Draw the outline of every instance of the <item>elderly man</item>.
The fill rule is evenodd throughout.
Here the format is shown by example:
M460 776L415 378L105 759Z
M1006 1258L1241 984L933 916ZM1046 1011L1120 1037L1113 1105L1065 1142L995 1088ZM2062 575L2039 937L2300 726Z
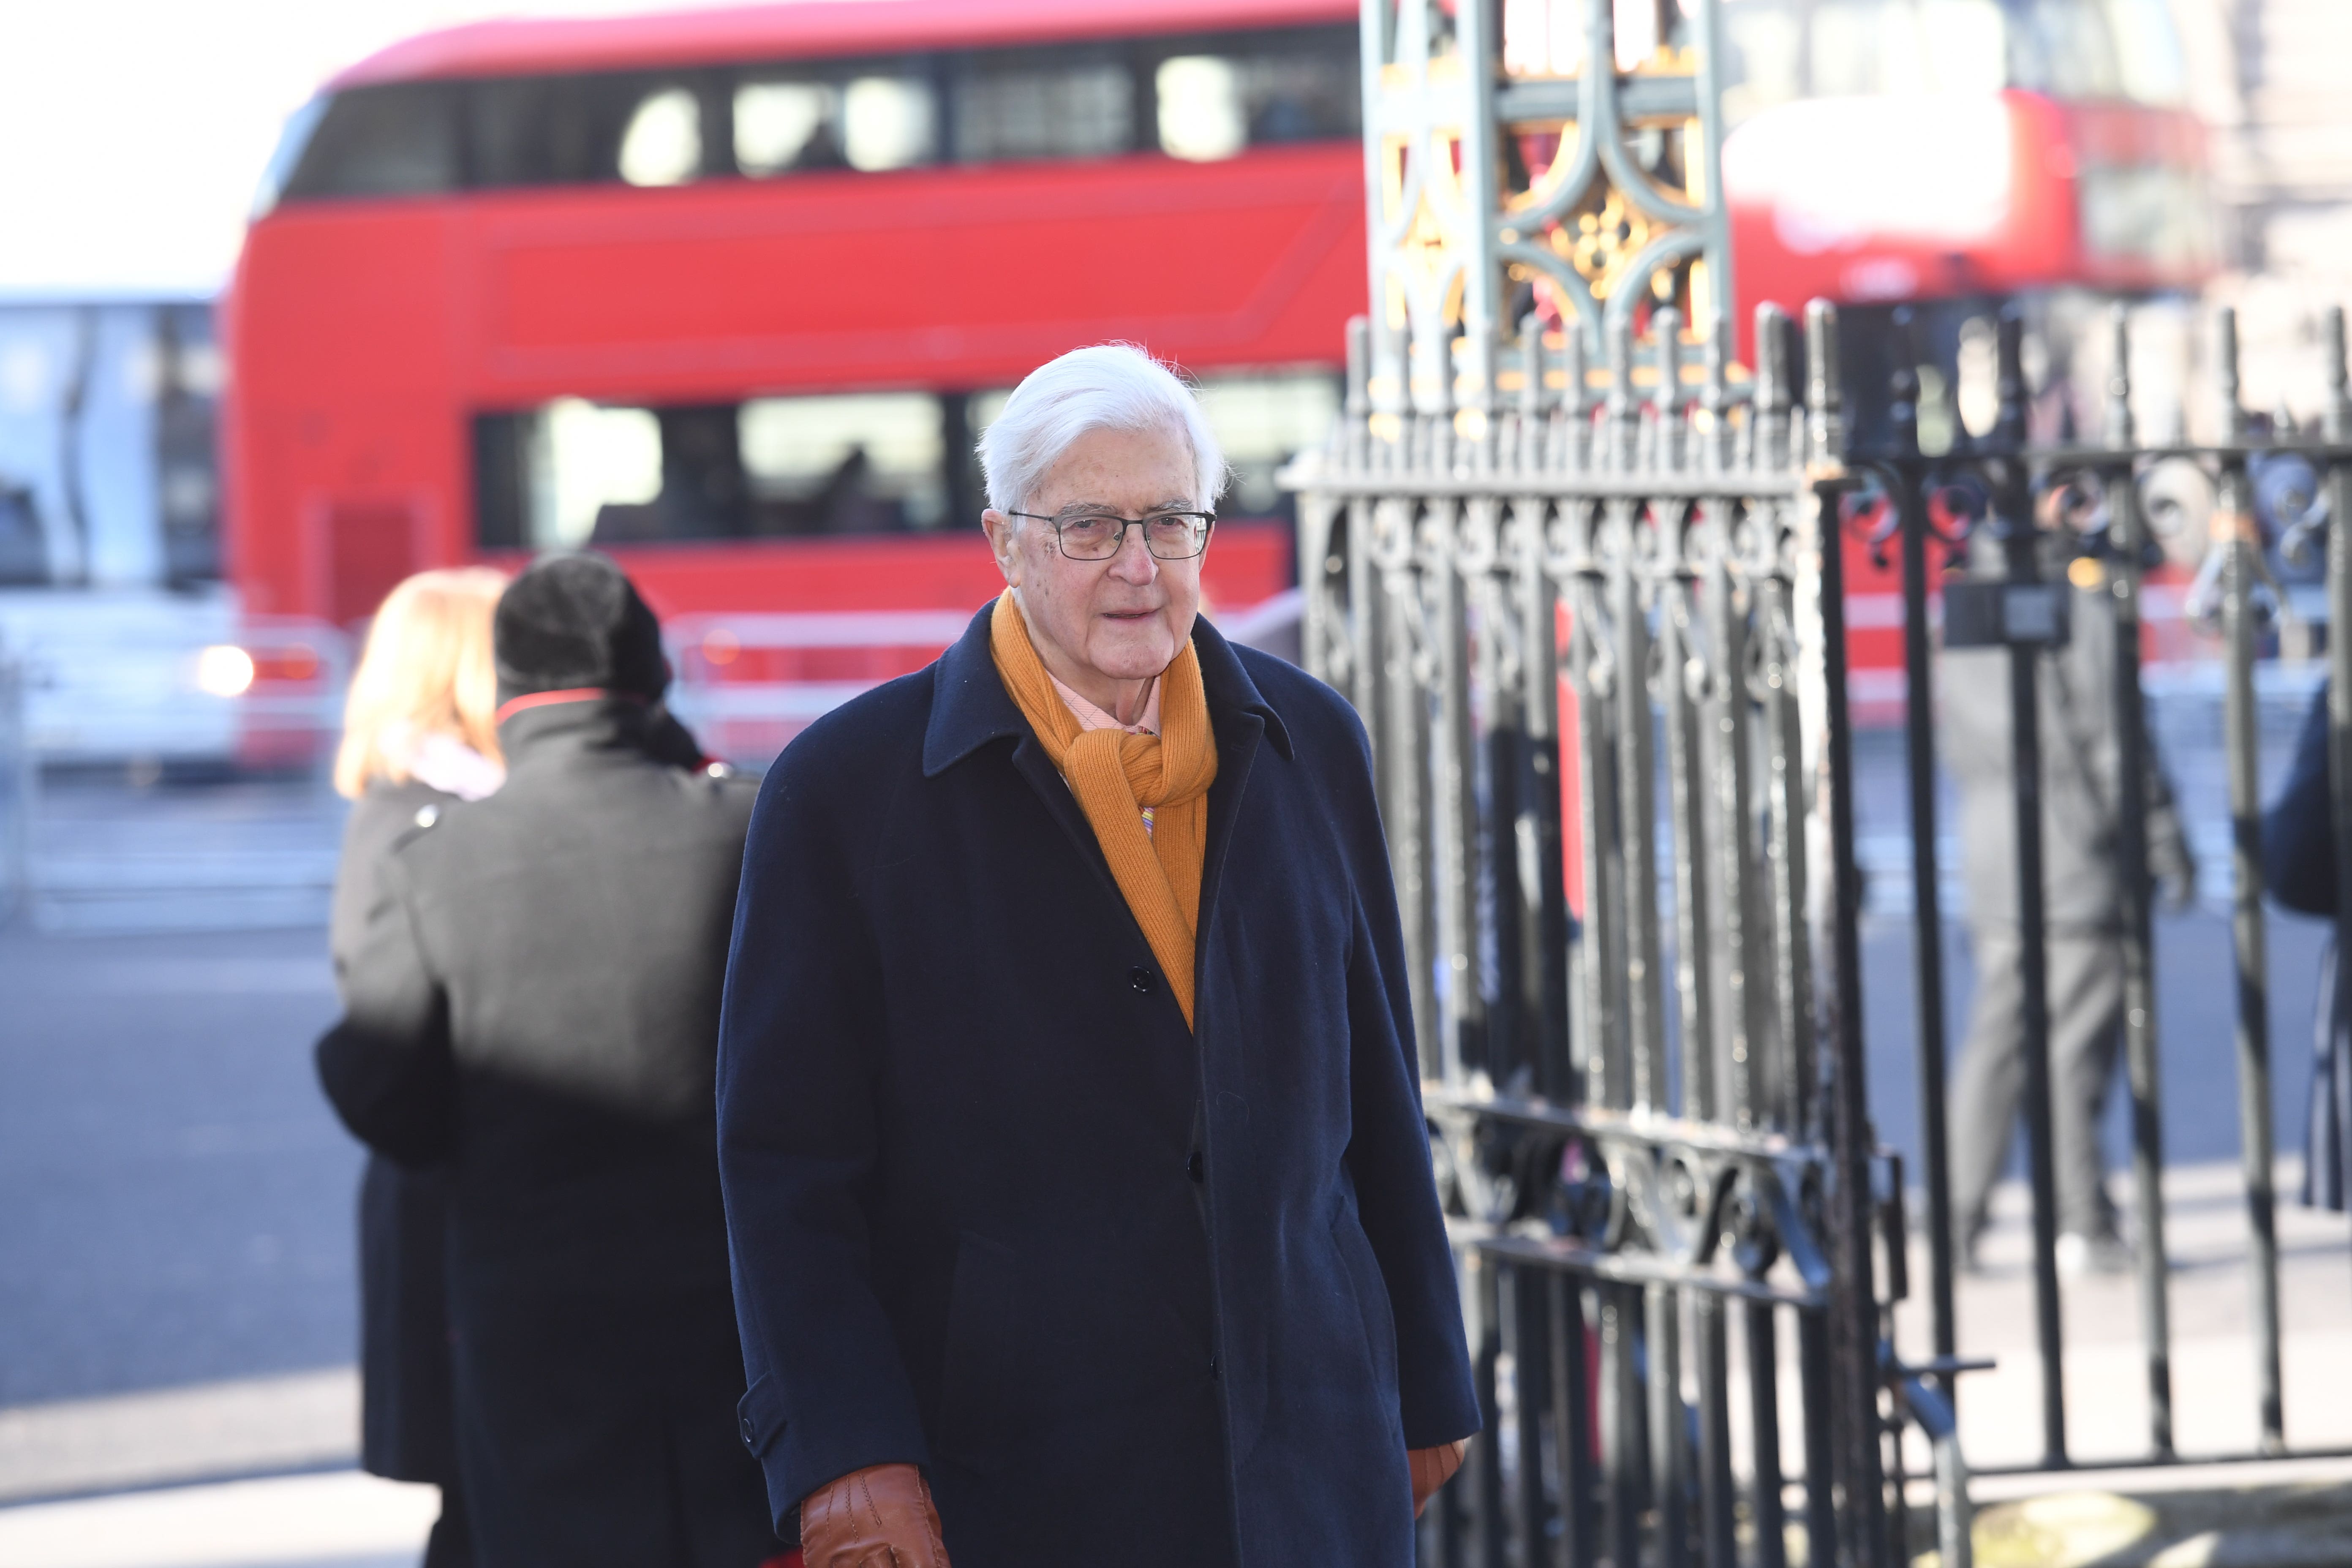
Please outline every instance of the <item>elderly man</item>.
M1360 727L1336 694L1276 659L1230 645L1196 614L1223 459L1194 397L1165 369L1129 347L1077 350L1030 374L980 444L991 504L982 523L1009 588L933 666L855 700L810 728L768 775L751 828L720 1032L720 1152L748 1373L741 1435L762 1463L780 1526L797 1506L808 1568L1009 1568L1410 1563L1415 1514L1480 1423L1412 1068L1400 928Z

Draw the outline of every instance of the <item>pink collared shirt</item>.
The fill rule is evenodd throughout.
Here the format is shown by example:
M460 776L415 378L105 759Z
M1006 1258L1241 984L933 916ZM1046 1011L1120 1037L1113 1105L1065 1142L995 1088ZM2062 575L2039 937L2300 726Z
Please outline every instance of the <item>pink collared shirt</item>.
M1077 719L1085 731L1113 729L1134 734L1157 734L1160 722L1160 690L1155 677L1139 722L1124 724L1046 671L1056 693ZM1140 814L1148 837L1154 828L1154 808L1146 805Z
M1160 719L1160 689L1155 677L1139 722L1122 725L1114 716L1093 704L1075 690L1062 682L1048 670L1048 678L1057 694L1079 721L1083 730L1115 729L1136 734L1157 734Z

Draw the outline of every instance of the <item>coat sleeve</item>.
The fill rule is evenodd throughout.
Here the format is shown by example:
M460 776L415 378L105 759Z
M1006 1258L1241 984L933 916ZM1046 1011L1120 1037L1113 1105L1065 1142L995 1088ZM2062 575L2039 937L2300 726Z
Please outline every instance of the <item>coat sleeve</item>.
M1408 1449L1442 1445L1476 1433L1483 1425L1471 1371L1454 1265L1437 1197L1419 1084L1401 924L1385 842L1371 789L1369 743L1360 721L1348 715L1354 750L1346 759L1349 846L1358 894L1347 978L1350 1043L1351 1132L1348 1156L1362 1225L1383 1274L1396 1331L1399 1394L1403 1433Z
M747 1385L739 1429L764 1468L772 1509L779 1521L812 1489L858 1468L884 1463L929 1463L912 1388L871 1276L867 1200L878 1157L874 1073L883 1021L879 959L851 867L854 847L867 836L847 829L817 798L818 772L803 743L768 775L751 820L729 963L718 1057L719 1149Z
M377 882L341 979L345 1014L316 1044L315 1061L321 1086L342 1121L354 1135L390 1158L410 1167L430 1164L446 1155L455 1139L456 1077L449 1037L447 999L418 940L409 885L397 856L384 856L377 867Z
M2263 821L2263 871L2269 892L2284 907L2307 914L2331 916L2336 912L2336 857L2328 766L2329 725L2327 688L2323 686L2315 695L2298 738L2285 784Z

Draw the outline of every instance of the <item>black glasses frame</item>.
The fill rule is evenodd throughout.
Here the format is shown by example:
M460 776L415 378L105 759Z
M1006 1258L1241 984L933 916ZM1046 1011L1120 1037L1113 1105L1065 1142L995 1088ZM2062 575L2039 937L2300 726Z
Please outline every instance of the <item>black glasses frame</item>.
M1219 517L1213 510L1173 509L1131 519L1115 514L1096 513L1069 518L1008 510L1003 515L1047 522L1055 530L1057 548L1066 558L1084 561L1104 561L1115 559L1123 550L1128 529L1141 527L1156 518L1182 517L1196 520L1194 548L1181 555L1169 555L1152 548L1149 533L1143 535L1148 552L1156 559L1171 561L1194 559L1205 553L1206 544ZM1066 528L1083 522L1119 522L1119 531L1110 551L1100 555L1081 555L1071 552L1063 535Z

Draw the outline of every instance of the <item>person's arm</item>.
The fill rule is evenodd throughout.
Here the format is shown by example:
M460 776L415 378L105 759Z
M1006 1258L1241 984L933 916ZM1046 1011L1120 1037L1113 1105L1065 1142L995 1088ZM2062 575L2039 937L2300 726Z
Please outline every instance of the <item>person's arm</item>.
M877 1161L874 1064L884 1029L880 969L851 858L870 837L838 820L823 795L824 764L803 744L786 753L764 781L750 827L721 1017L717 1080L719 1160L747 1380L740 1432L763 1468L779 1529L793 1507L827 1485L881 1466L927 1466L929 1459L910 1383L870 1276L866 1191Z
M2184 910L2194 906L2198 893L2198 868L2168 772L2165 766L2152 726L2145 727L2145 795L2148 871L2152 879L2167 886L2173 908Z
M341 1120L354 1135L395 1162L411 1166L427 1165L446 1156L454 1140L456 1084L446 993L432 973L417 932L404 869L396 854L384 856L377 867L375 890L340 978L346 1013L316 1044L314 1058L321 1086Z
M2313 915L2332 916L2336 912L2336 854L2328 763L2329 735L2328 689L2323 685L2315 696L2298 739L2284 787L2263 818L2263 877L2272 896L2288 909Z
M1347 974L1352 1127L1348 1163L1357 1191L1359 1215L1386 1283L1396 1333L1399 1395L1404 1438L1412 1458L1416 1507L1460 1465L1460 1443L1481 1428L1454 1266L1435 1190L1413 1044L1402 930L1386 848L1371 792L1369 743L1350 713L1356 753L1340 764L1351 773L1343 795L1359 898Z

